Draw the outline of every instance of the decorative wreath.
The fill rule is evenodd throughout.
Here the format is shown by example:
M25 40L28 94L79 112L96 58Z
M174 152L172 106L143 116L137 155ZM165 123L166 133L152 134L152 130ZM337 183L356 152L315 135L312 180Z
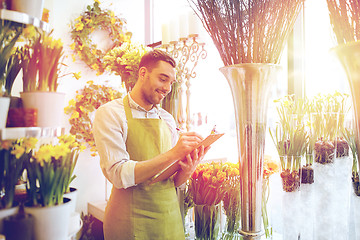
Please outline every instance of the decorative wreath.
M88 5L85 12L82 13L71 25L71 37L73 41L71 48L91 69L96 70L98 75L102 74L105 70L103 58L106 53L99 49L98 49L96 44L92 42L91 38L89 37L94 30L101 29L109 32L109 36L113 43L109 50L117 46L121 46L125 42L130 41L132 33L126 31L125 28L126 21L114 15L114 12L110 10L105 10L101 9L99 0L94 0L93 6Z
M78 141L87 143L87 147L90 147L91 155L96 156L97 152L92 131L92 127L93 115L94 111L102 105L114 99L122 97L123 93L111 87L106 86L102 85L97 85L92 82L94 81L88 81L86 86L81 90L77 91L75 98L70 100L68 105L65 109L66 114L70 115L69 122L71 126L70 133L76 136L76 138Z

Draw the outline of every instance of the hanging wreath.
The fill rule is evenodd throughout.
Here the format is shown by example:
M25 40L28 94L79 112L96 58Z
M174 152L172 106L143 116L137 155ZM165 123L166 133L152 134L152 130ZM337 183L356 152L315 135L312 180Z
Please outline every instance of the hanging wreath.
M75 135L78 140L85 142L90 149L92 157L97 155L92 129L93 113L97 109L102 105L112 100L122 97L122 93L114 88L102 85L97 85L92 82L94 81L88 81L86 86L81 90L77 91L75 98L70 100L68 105L65 109L66 114L70 115L69 122L71 126L70 131L71 134Z
M82 13L71 25L71 37L73 41L70 47L78 56L82 60L93 70L97 71L97 75L102 74L105 70L103 58L106 53L113 48L121 45L125 42L130 41L132 33L126 31L125 27L126 21L114 15L114 12L110 10L104 10L100 8L100 1L95 0L93 5L88 5L85 12ZM91 38L91 33L98 29L107 31L109 33L109 37L112 41L112 46L105 52L98 48Z

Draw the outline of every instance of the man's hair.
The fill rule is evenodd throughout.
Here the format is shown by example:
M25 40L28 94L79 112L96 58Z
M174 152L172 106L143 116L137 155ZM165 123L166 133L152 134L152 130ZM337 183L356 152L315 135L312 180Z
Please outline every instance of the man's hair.
M153 50L148 52L144 54L140 61L139 68L144 67L148 69L150 72L157 65L159 61L163 61L168 63L173 67L175 68L176 67L176 63L174 59L165 52L159 49L155 49Z

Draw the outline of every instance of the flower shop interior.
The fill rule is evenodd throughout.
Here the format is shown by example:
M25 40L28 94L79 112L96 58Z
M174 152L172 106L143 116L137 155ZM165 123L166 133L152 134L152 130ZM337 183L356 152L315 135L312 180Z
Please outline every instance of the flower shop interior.
M261 0L257 1L243 0L76 0L0 0L0 200L0 239L43 240L104 239L102 225L106 205L111 193L112 185L103 175L92 131L92 124L97 108L114 99L124 97L137 79L138 64L142 55L153 48L160 48L177 60L176 81L171 92L164 99L161 106L172 114L180 130L197 132L205 137L213 132L224 133L213 145L187 182L176 190L182 217L185 239L195 239L356 240L360 239L360 185L359 181L360 103L360 45L357 41L360 36L360 4L355 0Z

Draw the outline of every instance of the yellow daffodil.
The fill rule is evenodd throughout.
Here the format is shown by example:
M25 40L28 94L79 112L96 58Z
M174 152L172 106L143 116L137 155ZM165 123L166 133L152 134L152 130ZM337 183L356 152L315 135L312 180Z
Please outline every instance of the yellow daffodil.
M76 96L76 100L79 101L81 101L84 97L84 96L80 94Z
M12 149L11 154L15 155L15 156L18 160L25 152L25 148L23 146L15 145L13 151Z
M79 118L79 113L76 111L74 111L71 116L70 119L75 119Z

